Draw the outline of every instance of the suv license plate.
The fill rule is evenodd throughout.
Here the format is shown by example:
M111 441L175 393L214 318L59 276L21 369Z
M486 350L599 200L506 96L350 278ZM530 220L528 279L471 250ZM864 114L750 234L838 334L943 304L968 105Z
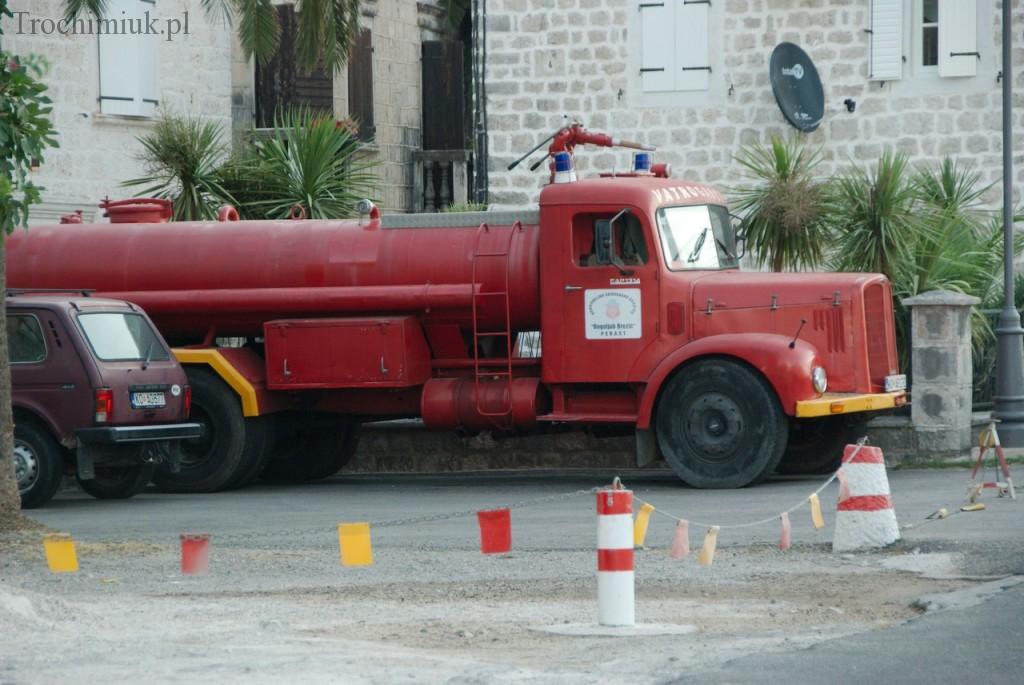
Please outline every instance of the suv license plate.
M132 392L130 398L132 409L147 408L158 408L166 406L166 400L163 392Z
M907 383L906 375L902 374L897 375L893 375L885 377L884 386L885 392L906 391Z

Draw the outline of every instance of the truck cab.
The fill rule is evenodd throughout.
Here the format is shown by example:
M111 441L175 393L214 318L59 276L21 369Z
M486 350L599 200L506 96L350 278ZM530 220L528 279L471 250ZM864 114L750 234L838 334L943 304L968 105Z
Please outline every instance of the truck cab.
M712 187L644 174L627 174L549 185L540 196L543 378L555 391L555 412L574 419L573 403L594 382L621 389L620 410L608 413L631 417L640 431L653 431L648 440L686 481L696 486L729 487L753 483L780 467L793 473L833 469L843 446L861 430L870 410L892 408L905 402L905 378L898 373L890 284L881 274L740 272L736 234L723 196ZM602 420L600 408L581 420Z
M43 506L55 495L66 472L75 474L84 491L98 498L130 498L148 483L156 464L171 458L171 446L179 440L199 438L199 424L187 422L191 394L184 372L143 310L126 302L62 293L17 293L5 298L15 426L15 467L23 509Z

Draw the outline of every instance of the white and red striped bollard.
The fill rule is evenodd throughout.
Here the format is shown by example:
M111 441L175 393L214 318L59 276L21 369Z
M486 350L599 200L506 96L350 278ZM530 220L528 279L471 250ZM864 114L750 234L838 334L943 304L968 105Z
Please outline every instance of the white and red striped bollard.
M856 445L848 445L845 450L842 468L850 495L838 503L833 545L833 551L848 551L884 547L900 539L899 528L893 507L883 454L878 447L861 446L858 452Z
M598 534L598 623L603 626L633 626L635 622L634 559L632 510L633 494L631 490L617 489L607 489L597 492Z

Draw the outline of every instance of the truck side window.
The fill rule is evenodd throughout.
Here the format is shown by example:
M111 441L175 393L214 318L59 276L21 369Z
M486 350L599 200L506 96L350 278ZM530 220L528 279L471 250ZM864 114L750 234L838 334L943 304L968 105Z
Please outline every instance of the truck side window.
M635 215L630 214L622 217L615 224L616 253L626 265L642 265L648 262L648 250L640 221ZM598 260L596 245L596 225L598 221L609 221L615 215L579 215L574 222L574 238L573 243L579 265L584 267L599 266L608 266ZM579 221L583 217L587 218L585 222Z
M9 363L36 363L42 361L46 358L46 347L41 327L37 318L30 315L13 315L9 314L7 320L7 332L9 348Z

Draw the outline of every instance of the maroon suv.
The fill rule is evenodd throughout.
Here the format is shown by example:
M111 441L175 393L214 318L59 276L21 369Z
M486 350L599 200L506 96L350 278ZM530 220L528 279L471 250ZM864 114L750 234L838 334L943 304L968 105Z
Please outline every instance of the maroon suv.
M97 498L124 498L133 496L148 483L156 464L166 461L176 465L176 441L201 436L199 423L186 423L191 397L185 374L143 310L127 302L78 295L11 291L6 299L7 326L15 427L15 465L23 509L42 506L54 496L66 471L75 474L83 490Z

